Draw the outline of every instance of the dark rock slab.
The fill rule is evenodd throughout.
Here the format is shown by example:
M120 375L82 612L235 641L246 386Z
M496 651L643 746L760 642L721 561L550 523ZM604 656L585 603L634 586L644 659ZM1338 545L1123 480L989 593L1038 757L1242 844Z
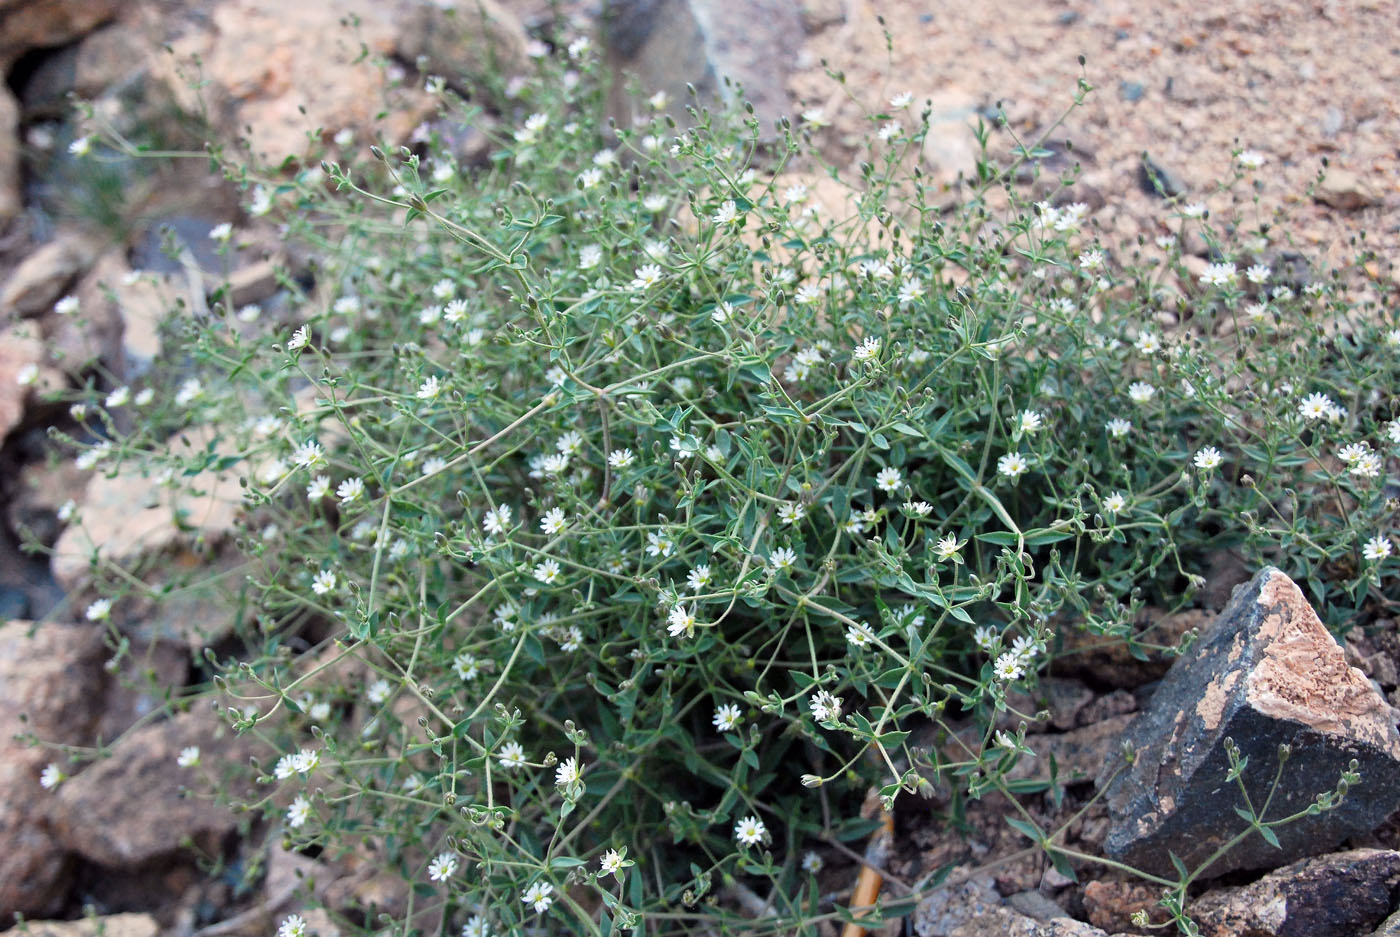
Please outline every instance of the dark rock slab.
M1249 761L1243 780L1254 805L1264 805L1279 767L1279 746L1285 744L1292 750L1264 819L1279 818L1306 809L1319 793L1332 790L1351 760L1356 760L1361 779L1337 808L1274 829L1281 848L1274 848L1257 835L1247 838L1209 868L1211 876L1238 869L1269 868L1332 848L1346 838L1372 830L1400 805L1400 742L1393 711L1362 673L1346 664L1343 649L1325 629L1297 586L1281 571L1270 566L1236 591L1230 603L1201 635L1199 643L1173 666L1148 705L1123 734L1137 752L1134 764L1109 784L1106 795L1112 823L1103 847L1109 855L1156 874L1173 875L1169 851L1193 870L1246 825L1234 810L1243 803L1237 783L1228 779L1227 737Z
M1393 896L1400 881L1400 853L1391 850L1361 849L1302 860L1244 887L1213 889L1187 909L1205 937L1249 937L1263 934L1272 937L1351 937L1367 933L1384 922L1391 909Z

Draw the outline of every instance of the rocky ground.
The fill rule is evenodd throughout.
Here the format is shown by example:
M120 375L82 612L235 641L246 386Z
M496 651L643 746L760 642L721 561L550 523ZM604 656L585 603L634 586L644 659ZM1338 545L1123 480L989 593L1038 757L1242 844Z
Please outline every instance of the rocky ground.
M930 105L936 130L921 157L953 200L976 158L970 125L1003 109L1010 122L988 141L995 153L1038 136L1062 114L1081 75L1097 89L1048 139L1060 171L1081 164L1071 198L1089 203L1106 238L1122 243L1161 232L1166 203L1142 175L1145 152L1168 189L1221 210L1232 148L1257 150L1267 161L1252 191L1260 221L1286 213L1259 253L1316 269L1351 257L1366 231L1364 275L1377 295L1393 295L1400 248L1399 24L1390 2L1084 2L936 4L896 0L618 2L610 18L585 3L503 0L488 25L453 30L442 5L364 0L288 6L270 1L0 0L0 5L0 330L0 621L0 760L0 929L14 913L58 919L102 915L109 936L270 934L278 916L302 904L306 876L331 907L393 910L403 897L365 854L330 863L280 850L275 836L197 795L205 777L198 765L173 772L179 751L197 742L205 759L260 755L203 711L155 721L162 691L205 680L198 653L222 639L204 608L175 606L120 622L132 652L115 664L101 628L81 620L90 594L87 555L175 558L174 568L233 562L222 546L240 497L234 480L210 475L201 504L156 503L142 478L105 477L47 457L47 426L75 427L65 412L43 405L33 388L136 377L160 354L159 316L172 302L203 303L216 266L205 232L240 212L233 195L197 161L156 169L121 159L81 171L67 149L82 133L66 97L76 92L118 131L172 146L197 146L186 76L191 55L204 61L206 118L230 142L249 128L254 150L269 155L302 152L308 129L405 139L431 112L419 75L504 76L526 67L527 45L563 15L573 31L607 33L610 61L683 98L685 82L718 91L715 69L742 80L766 117L820 108L829 124L814 137L839 166L861 158L858 141L889 97L906 91ZM1244 723L1262 761L1279 740L1307 741L1313 794L1335 783L1337 750L1368 757L1365 782L1339 821L1202 885L1194 911L1206 934L1395 934L1400 862L1395 711L1400 699L1400 639L1392 620L1363 621L1339 649L1287 595L1270 591L1274 618L1220 613L1253 572L1222 555L1195 609L1143 618L1169 644L1188 628L1246 636L1252 656L1233 670L1203 663L1188 675L1065 632L1072 650L1021 710L1033 714L1018 777L1062 782L1025 803L1072 850L1130 855L1152 836L1202 837L1200 824L1218 823L1191 772L1124 779L1086 809L1122 741L1190 713L1172 744L1206 761ZM1144 932L1131 915L1154 906L1160 892L1120 874L1065 875L1004 822L1009 806L995 796L970 801L938 788L929 801L902 800L887 850L866 857L880 866L891 901L947 872L946 883L881 933L1071 935ZM280 302L274 268L297 263L251 223L231 279L237 304ZM53 752L25 745L30 735L65 746L112 743L111 754L49 792L40 781ZM820 879L833 900L844 900L859 867L851 854L833 845ZM480 130L457 134L463 164L480 159L486 144ZM33 927L67 937L96 933L93 923L76 920ZM56 550L52 561L17 551L21 530ZM378 72L353 65L362 41L389 66ZM187 246L185 262L171 262L158 249L171 235ZM71 294L83 315L65 317L54 305ZM178 513L197 519L197 537L173 523ZM1149 814L1158 824L1136 836L1131 821ZM337 929L324 915L310 922L325 937ZM361 18L354 35L339 22L349 12ZM248 891L243 869L266 869ZM1287 711L1259 699L1290 698Z

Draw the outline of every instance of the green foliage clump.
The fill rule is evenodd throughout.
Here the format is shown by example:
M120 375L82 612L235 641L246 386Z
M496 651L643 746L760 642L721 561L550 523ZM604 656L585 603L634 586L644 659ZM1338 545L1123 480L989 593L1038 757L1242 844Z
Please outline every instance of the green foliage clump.
M1229 547L1302 579L1335 627L1394 591L1386 476L1400 441L1391 397L1400 332L1377 300L1353 302L1341 277L1290 282L1256 253L1278 230L1239 189L1257 169L1247 153L1213 197L1227 216L1168 202L1157 241L1109 244L1086 208L1059 195L1031 205L1008 180L1046 155L1032 140L999 154L989 127L978 178L955 210L910 166L928 129L926 113L879 111L858 179L822 167L808 135L785 125L770 145L750 118L699 110L683 130L660 115L614 133L602 122L599 68L583 51L568 73L546 59L485 170L457 167L442 140L280 176L236 168L254 212L283 219L287 240L313 255L314 286L287 278L296 299L282 318L216 301L209 316L177 325L181 366L131 434L99 453L105 464L165 465L169 485L221 458L247 476L241 546L249 565L235 650L222 649L228 718L285 754L264 772L261 811L295 843L334 855L373 840L378 861L414 884L402 920L507 934L538 924L570 932L794 932L850 913L819 902L813 849L869 833L858 804L872 785L886 802L939 785L971 797L1002 790L1027 740L993 725L1012 691L1035 682L1072 628L1132 643L1140 607L1186 603L1210 552ZM170 431L214 425L221 440L197 461L171 455ZM1192 276L1180 246L1203 237L1218 261ZM955 719L977 721L980 743L949 745ZM117 602L143 587L132 577L109 576Z

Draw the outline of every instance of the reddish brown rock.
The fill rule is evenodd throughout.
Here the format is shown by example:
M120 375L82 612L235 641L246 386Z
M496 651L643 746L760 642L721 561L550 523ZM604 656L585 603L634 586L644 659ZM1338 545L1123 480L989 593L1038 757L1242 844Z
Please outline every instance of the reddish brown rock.
M186 713L136 730L112 747L111 756L91 764L60 787L49 814L59 842L93 863L114 867L127 867L177 852L187 838L203 851L220 852L222 838L236 828L236 816L213 800L217 782L215 773L231 762L245 762L251 751L249 739L238 737L209 711ZM200 749L200 766L181 768L176 763L181 751L192 746Z
M16 59L28 49L60 46L82 36L113 16L121 5L120 0L0 0L0 67L7 72Z
M57 237L33 251L13 270L0 289L0 314L29 317L48 311L69 285L94 262L97 251L97 245L87 236L74 232L61 232Z
M5 937L85 937L155 937L162 931L155 919L148 914L136 913L125 913L68 921L28 921L20 928L4 932Z
M42 741L89 745L101 696L93 690L103 684L102 662L106 656L99 633L92 628L52 624L38 626L16 621L0 625L0 923L7 923L14 913L47 914L60 910L67 886L68 855L44 821L44 807L55 795L41 786L38 779L46 763L57 758L49 751L13 740L17 734L31 733Z
M1103 848L1114 857L1156 874L1175 875L1168 855L1174 853L1193 871L1246 825L1234 810L1245 803L1236 782L1228 779L1227 738L1249 762L1242 778L1254 805L1270 804L1265 820L1292 815L1307 808L1320 793L1333 790L1350 762L1356 761L1362 783L1352 786L1339 807L1275 828L1279 849L1254 834L1210 866L1210 876L1244 868L1268 868L1331 848L1347 837L1371 830L1400 805L1400 742L1393 711L1362 673L1346 664L1343 649L1325 629L1297 586L1280 570L1269 567L1236 591L1230 603L1185 657L1174 665L1145 709L1125 732L1125 740L1137 750L1135 763L1108 786L1106 798L1113 822ZM1270 799L1283 744L1291 753Z

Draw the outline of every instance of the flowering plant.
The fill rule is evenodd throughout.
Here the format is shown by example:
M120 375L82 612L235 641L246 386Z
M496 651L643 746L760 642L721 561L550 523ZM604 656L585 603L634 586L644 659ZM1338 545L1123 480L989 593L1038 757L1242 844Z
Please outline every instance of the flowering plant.
M198 375L156 371L177 392L147 400L139 431L86 453L104 465L140 464L177 486L216 455L181 456L165 440L178 427L216 426L224 465L245 472L240 544L249 563L242 659L227 662L227 718L287 753L266 776L262 809L299 845L338 849L366 830L382 830L386 862L416 885L403 916L449 918L473 933L509 932L547 916L579 934L636 928L750 927L735 893L765 890L774 930L841 915L819 903L809 851L870 831L857 806L872 785L886 804L941 783L973 796L999 789L1024 740L992 729L1015 689L1034 681L1067 627L1132 640L1139 607L1187 602L1209 552L1229 546L1302 577L1334 621L1389 589L1392 546L1385 472L1400 442L1390 397L1400 333L1378 307L1348 304L1340 278L1291 282L1225 231L1247 232L1229 186L1216 193L1225 220L1193 207L1169 208L1155 243L1107 244L1086 207L1061 196L1032 205L996 182L1037 161L1035 145L985 154L967 205L947 214L911 162L929 117L874 112L866 162L853 180L822 166L808 127L786 125L767 156L754 120L700 110L682 131L658 113L611 135L602 121L598 63L585 46L518 93L519 116L484 169L467 171L431 133L422 150L368 151L285 176L234 166L254 214L284 219L284 237L316 254L314 290L286 277L292 301L280 317L223 303L179 332ZM1187 235L1205 238L1224 259L1192 277L1180 246ZM967 718L982 726L982 744L956 755L940 744ZM141 585L114 574L101 618ZM94 389L84 405L112 435L116 426ZM445 112L464 106L438 85Z

